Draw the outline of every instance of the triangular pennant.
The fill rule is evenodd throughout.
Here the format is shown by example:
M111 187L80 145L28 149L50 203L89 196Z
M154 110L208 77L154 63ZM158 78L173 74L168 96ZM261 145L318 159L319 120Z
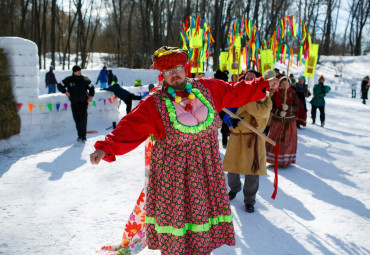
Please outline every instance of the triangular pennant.
M47 104L47 106L50 112L52 112L52 104Z
M96 101L94 100L93 102L92 100L92 104L95 108L96 106Z
M21 103L17 103L18 109L20 111L22 107L23 104Z
M59 111L60 105L60 103L57 103L56 106L57 111Z
M66 102L64 105L64 109L66 112L68 105Z
M115 103L116 99L116 97L113 97L113 103Z
M103 99L104 105L106 105L106 99Z
M38 107L40 111L41 113L43 109L43 104L38 104Z
M33 108L34 105L31 103L28 104L29 110L32 114Z
M112 104L113 103L111 98L108 98L109 102Z

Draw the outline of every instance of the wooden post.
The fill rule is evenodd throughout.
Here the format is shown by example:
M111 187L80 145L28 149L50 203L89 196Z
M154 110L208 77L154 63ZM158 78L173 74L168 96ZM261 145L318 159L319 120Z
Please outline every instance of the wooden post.
M250 129L265 140L274 146L276 146L276 142L271 139L264 134L259 131L256 129L254 127L244 120L240 118L240 117L233 113L229 110L227 108L223 108L222 110L227 113L234 118L239 119L241 123Z

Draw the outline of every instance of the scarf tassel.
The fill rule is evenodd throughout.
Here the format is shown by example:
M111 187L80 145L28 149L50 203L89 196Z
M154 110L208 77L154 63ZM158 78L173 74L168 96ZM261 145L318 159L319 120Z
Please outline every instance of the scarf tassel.
M276 143L276 145L274 149L275 159L274 171L275 175L274 180L274 191L271 197L273 199L277 198L276 197L278 186L278 163L279 147L280 147L279 143Z

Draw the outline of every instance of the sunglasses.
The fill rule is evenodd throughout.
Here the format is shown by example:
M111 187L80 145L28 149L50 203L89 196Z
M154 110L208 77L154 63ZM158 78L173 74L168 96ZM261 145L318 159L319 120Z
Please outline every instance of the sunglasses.
M184 66L179 66L171 70L163 71L163 74L167 76L173 74L173 73L177 73L182 71L184 70Z

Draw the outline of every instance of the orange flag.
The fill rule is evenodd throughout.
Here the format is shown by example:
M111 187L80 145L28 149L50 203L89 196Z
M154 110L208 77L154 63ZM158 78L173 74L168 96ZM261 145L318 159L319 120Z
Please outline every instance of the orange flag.
M32 114L34 104L30 103L28 104L29 110Z

